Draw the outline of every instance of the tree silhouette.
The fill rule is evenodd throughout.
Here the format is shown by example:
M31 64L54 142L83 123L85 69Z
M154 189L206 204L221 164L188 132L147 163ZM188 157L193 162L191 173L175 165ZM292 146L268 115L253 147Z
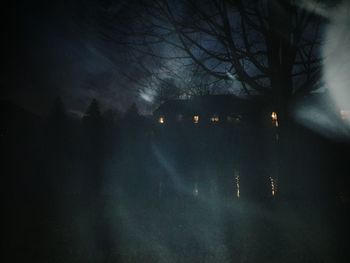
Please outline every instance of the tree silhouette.
M83 117L83 121L87 123L94 124L101 124L102 120L99 103L98 103L96 99L93 99L86 112Z
M85 171L85 185L84 190L87 198L94 198L98 195L102 178L102 170L104 157L104 151L106 142L105 133L105 128L101 113L99 104L97 100L93 99L86 111L82 119L82 145L81 149L83 164Z
M140 115L137 107L135 103L133 103L125 114L124 119L126 122L131 123L135 123L139 121L140 121Z
M293 98L306 94L319 87L319 81L321 61L319 57L318 47L320 43L321 24L322 20L309 11L298 6L297 1L289 0L248 0L244 1L238 0L181 0L177 1L163 0L153 0L149 1L132 2L134 9L140 12L137 17L131 16L125 23L130 23L133 29L127 32L116 32L125 35L125 39L133 41L120 41L114 38L118 43L128 45L136 53L135 57L140 64L140 57L157 59L161 61L184 61L183 67L196 65L200 67L202 72L213 77L219 81L236 81L247 94L260 94L268 98L273 108L279 111L281 119L287 117L287 106ZM175 64L166 62L160 66L160 73L176 71L173 67L164 68L164 64ZM166 55L159 50L170 50Z
M141 116L135 103L133 103L125 114L123 119L122 134L123 140L125 140L125 145L131 142L131 141L135 142L135 139L140 137L140 136L144 135L144 131L145 127L144 118Z
M155 103L160 104L165 102L169 100L172 100L180 98L183 93L181 89L176 83L174 79L169 78L162 81L160 85L158 86L156 90Z
M97 159L103 157L101 156L103 147L104 123L102 117L99 104L97 100L93 99L88 108L82 120L83 128L84 140L83 144L87 147L85 153L90 159L97 158Z

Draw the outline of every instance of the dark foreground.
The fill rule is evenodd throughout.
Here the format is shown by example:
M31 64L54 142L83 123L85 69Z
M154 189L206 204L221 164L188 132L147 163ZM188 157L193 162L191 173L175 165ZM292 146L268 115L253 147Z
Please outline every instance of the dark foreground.
M347 247L349 240L349 190L348 178L349 148L347 143L330 141L295 126L284 142L283 150L277 155L265 140L253 133L249 138L231 139L224 130L206 133L193 131L186 136L152 130L146 134L144 129L131 127L113 128L99 138L98 132L86 133L74 127L76 134L52 133L48 132L30 133L31 129L21 130L1 141L5 155L2 167L4 211L4 235L6 252L1 256L10 258L12 262L279 262L349 262L349 253ZM279 183L275 195L271 195L270 174L279 177ZM239 198L237 194L236 175L240 176ZM270 161L272 156L280 162Z

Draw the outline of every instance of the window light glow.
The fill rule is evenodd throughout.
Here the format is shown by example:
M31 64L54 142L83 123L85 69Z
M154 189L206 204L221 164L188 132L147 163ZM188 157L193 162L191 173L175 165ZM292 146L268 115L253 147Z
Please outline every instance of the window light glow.
M278 127L279 126L278 121L278 116L276 112L272 112L271 114L272 122L275 127Z
M219 117L215 115L216 116L212 116L210 119L210 121L216 123L214 122L219 122Z
M165 123L165 119L162 115L161 118L160 116L158 121L160 124L164 124Z
M193 117L193 121L195 124L199 123L199 116L198 115L194 115Z

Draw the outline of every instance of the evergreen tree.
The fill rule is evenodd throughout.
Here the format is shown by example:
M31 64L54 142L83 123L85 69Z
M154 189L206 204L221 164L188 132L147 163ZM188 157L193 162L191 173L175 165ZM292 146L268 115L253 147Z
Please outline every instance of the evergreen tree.
M98 124L96 123L101 123L102 120L100 108L98 101L95 99L93 99L86 112L83 118L83 121Z
M85 185L84 190L87 195L85 198L94 198L99 191L102 174L101 170L103 166L104 149L106 142L104 125L98 101L95 99L93 99L86 111L83 117L82 122L83 129L82 132L82 155L84 163L85 173Z
M140 116L138 109L135 103L133 103L126 113L124 117L124 120L129 123L135 123L139 121L141 117Z

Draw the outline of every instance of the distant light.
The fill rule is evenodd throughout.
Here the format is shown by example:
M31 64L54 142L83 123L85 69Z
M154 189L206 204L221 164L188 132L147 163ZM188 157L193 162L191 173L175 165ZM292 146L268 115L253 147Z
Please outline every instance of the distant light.
M275 127L278 127L279 126L278 121L278 116L276 112L272 112L271 114L272 122Z
M193 121L195 124L199 123L199 116L198 115L194 115L193 117Z
M271 117L273 121L277 121L278 117L277 119L277 113L276 112L272 112Z
M165 119L162 115L161 118L160 116L158 121L160 124L164 124L165 123Z
M216 123L214 122L219 122L219 117L215 115L216 116L212 116L210 119L210 121Z

